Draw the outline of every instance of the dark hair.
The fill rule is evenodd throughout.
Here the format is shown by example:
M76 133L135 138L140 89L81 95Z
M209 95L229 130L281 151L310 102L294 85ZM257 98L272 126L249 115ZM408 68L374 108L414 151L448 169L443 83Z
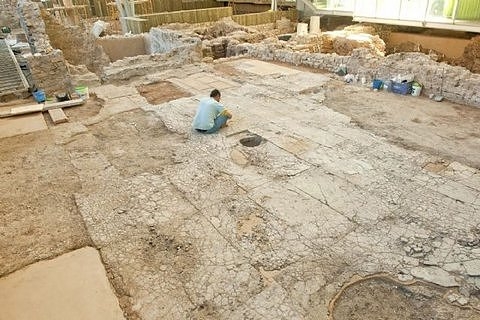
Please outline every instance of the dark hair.
M212 97L220 96L221 94L219 90L217 89L215 89L211 91L210 96L210 97L214 98Z

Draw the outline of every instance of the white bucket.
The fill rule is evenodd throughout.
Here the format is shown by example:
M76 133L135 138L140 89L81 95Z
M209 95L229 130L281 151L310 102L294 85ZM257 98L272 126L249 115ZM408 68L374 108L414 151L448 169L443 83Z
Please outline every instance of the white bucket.
M308 24L306 23L298 23L297 26L297 35L300 36L307 35L308 33Z
M412 90L411 95L414 96L420 96L422 90L422 86L414 84L413 86L412 84Z
M310 28L309 30L310 34L319 34L320 32L320 16L311 16L310 19Z

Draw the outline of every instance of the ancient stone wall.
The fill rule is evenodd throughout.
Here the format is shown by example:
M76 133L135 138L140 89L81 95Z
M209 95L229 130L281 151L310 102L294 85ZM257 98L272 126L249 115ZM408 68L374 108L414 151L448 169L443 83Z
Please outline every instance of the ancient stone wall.
M65 26L48 13L43 13L43 19L45 22L47 32L51 43L54 48L62 50L65 58L70 64L77 65L85 65L89 71L99 74L101 73L103 67L110 63L110 59L104 51L102 46L96 42L96 38L91 34L90 30L80 26Z
M191 45L184 45L177 47L166 53L161 53L131 57L117 61L104 68L101 78L102 83L107 83L112 81L127 80L131 78L145 75L169 69L172 69L180 67L186 64L200 62L202 58L202 49L201 42L198 38L198 41Z
M415 80L424 85L423 95L440 94L449 100L458 103L480 107L480 74L475 74L464 68L436 62L427 55L420 53L398 53L383 57L370 53L368 49L356 49L351 56L341 56L333 54L298 52L283 48L277 43L250 44L246 43L238 44L231 42L227 48L228 56L244 55L264 60L271 60L280 61L296 65L302 65L314 68L327 70L333 72L337 70L341 64L345 64L349 73L356 74L366 77L368 81L376 78L388 80L397 75L415 74Z
M171 30L158 28L152 28L148 34L148 41L150 44L150 53L166 53L171 51L175 49L195 50L195 47L201 46L201 40L197 37L189 37L176 32Z
M54 50L47 54L37 54L27 57L27 59L36 88L44 90L48 95L52 95L56 93L68 92L72 92L72 86L71 79L61 50Z
M11 28L12 29L19 27L19 19L17 11L17 1L11 0L3 0L1 1L0 2L0 26L7 26Z
M32 2L28 0L20 0L18 3L18 8L20 23L23 28L32 51L32 53L48 53L53 50L48 37L45 30L45 24L42 18L40 8L40 3Z

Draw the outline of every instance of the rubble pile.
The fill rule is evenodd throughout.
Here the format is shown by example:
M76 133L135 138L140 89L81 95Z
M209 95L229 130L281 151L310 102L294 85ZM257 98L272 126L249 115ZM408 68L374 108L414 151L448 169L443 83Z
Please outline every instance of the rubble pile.
M433 49L424 48L422 45L409 41L403 42L395 46L387 47L387 53L389 54L405 52L420 52L428 55L434 60L440 62L444 61L447 62L453 62L445 54L440 52Z
M471 71L475 73L480 73L480 36L475 36L477 37L472 38L470 44L468 44L464 51L464 53L462 57L459 62L461 63L458 63L464 66Z
M344 31L352 33L361 33L373 35L378 35L377 29L374 26L362 24L354 24L349 26L348 26L343 29Z
M194 30L196 33L200 35L205 39L211 39L226 36L236 31L241 31L248 32L247 28L240 25L235 22L229 17L221 20L208 27L203 28Z
M282 17L281 19L276 21L276 28L280 34L292 32L292 23L288 18Z
M309 35L296 36L286 43L286 46L290 48L294 51L304 52L317 53L321 52L322 48L322 43L323 43L321 35L315 34L307 34Z
M322 33L322 42L321 53L336 53L340 55L350 55L354 49L361 48L366 48L376 55L384 56L386 48L385 43L378 35L373 35L366 33L361 33L345 31L333 31Z
M203 40L202 45L202 53L204 58L211 59L216 59L223 58L229 55L227 47L241 43L255 43L264 39L266 35L253 28L246 28L236 23L230 18L226 18L218 22L217 22L210 26L203 29L196 29L195 33L199 38Z

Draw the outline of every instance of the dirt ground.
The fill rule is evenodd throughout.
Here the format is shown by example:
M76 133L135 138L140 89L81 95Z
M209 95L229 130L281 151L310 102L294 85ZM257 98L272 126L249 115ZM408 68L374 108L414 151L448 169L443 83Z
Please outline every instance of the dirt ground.
M173 85L167 81L159 81L161 82L140 86L137 87L138 92L147 99L148 102L153 105L162 103L167 102L172 100L190 96L190 94Z
M460 161L480 170L480 132L478 124L480 123L480 109L451 103L447 101L436 102L425 97L404 96L385 92L373 92L369 88L345 85L340 81L330 81L326 91L326 103L328 107L351 117L353 121L361 127L380 135L401 146L412 149L425 151L448 162Z
M419 282L409 285L383 277L379 277L359 282L345 289L342 293L335 305L333 310L332 319L338 319L361 320L365 319L378 320L388 319L409 320L440 319L475 319L479 316L477 312L468 307L460 308L457 306L445 304L444 299L447 289Z
M172 278L147 278L155 284L164 283L168 288L176 279L185 286L178 291L185 293L197 270L199 250L203 248L183 229L191 217L180 215L174 224L160 229L145 225L136 225L129 214L137 208L105 202L115 215L109 224L103 225L99 222L103 216L84 216L79 210L95 212L98 208L95 196L103 192L106 200L117 189L122 198L138 201L159 210L158 204L135 194L127 183L137 183L135 179L151 179L149 175L162 176L163 181L153 181L138 192L164 198L179 207L184 206L185 198L202 196L202 187L191 180L176 182L175 187L165 191L157 186L177 179L173 173L198 169L184 157L182 149L188 137L173 130L153 113L137 108L92 121L105 108L105 101L92 97L86 105L64 110L72 123L81 124L77 133L49 124L50 130L0 140L0 277L40 260L49 259L71 250L89 245L101 250L105 265L122 307L130 319L139 319L141 306L129 302L136 273L125 273L121 264L125 258L117 256L109 249L116 245L114 240L101 238L92 239L87 225L97 225L103 229L125 220L129 230L119 230L119 238L125 231L131 235L117 241L126 248L136 243L142 250L127 263L134 265L145 263L145 268L136 271L153 276L172 266ZM424 165L432 172L441 172L454 160L480 169L480 134L479 130L480 110L447 102L437 103L427 99L372 91L364 87L347 85L337 80L331 80L325 86L325 106L349 117L355 125L409 150L418 150L431 154L432 160ZM341 320L352 319L480 319L480 314L471 308L463 308L444 302L448 289L421 283L407 284L383 278L359 282L344 289L335 302L331 319ZM262 236L260 231L265 222L254 210L245 216L235 216L240 207L246 204L229 199L229 210L239 222L233 227L239 234L237 240L246 242L248 238L270 249L268 233ZM136 87L149 104L154 105L191 96L166 80ZM221 319L220 315L211 302L205 300L203 304L194 303L197 298L192 292L188 298L192 304L189 315L191 319ZM288 276L277 276L274 269L269 271L255 265L262 275L262 285L289 282ZM216 65L215 70L219 75L248 81L243 74L229 65ZM318 289L310 298L318 298L317 302L303 302L315 306L333 291L340 292L338 287L326 289ZM188 210L199 210L204 199L189 202ZM220 183L229 179L225 172L215 173L215 182ZM324 319L312 306L307 319ZM194 218L190 224L201 229L200 234L208 229ZM138 214L146 219L160 219L147 211ZM343 267L339 261L340 266L331 273L332 278L340 274ZM193 184L188 193L179 186ZM215 169L206 166L204 171L207 176ZM208 264L216 265L215 257L209 257ZM235 184L235 189L241 194L244 190ZM214 220L208 227L218 229ZM250 291L257 292L258 287L251 287ZM147 294L139 289L135 294ZM295 273L291 278L302 277ZM316 261L304 262L305 266ZM304 92L300 96L312 93Z

